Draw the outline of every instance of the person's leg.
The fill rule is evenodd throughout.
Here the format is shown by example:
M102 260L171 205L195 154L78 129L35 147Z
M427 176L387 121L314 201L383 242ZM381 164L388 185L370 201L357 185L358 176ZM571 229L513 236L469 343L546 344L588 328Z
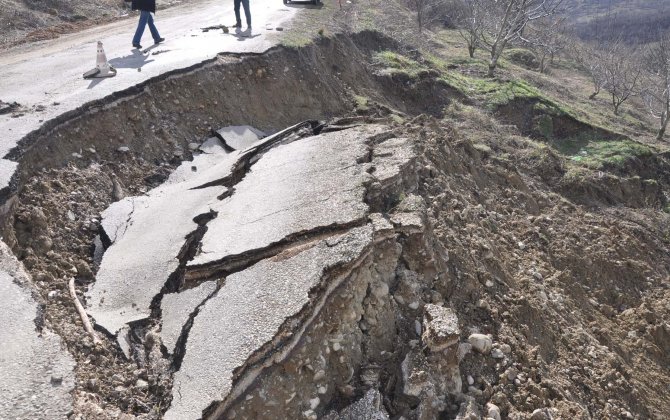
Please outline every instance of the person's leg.
M150 31L155 42L161 40L160 34L159 33L154 23L154 21L153 17L150 12L149 14L148 21L148 26L149 24Z
M139 45L150 13L149 12L141 11L137 28L135 35L132 42L133 46Z
M241 26L241 22L240 9L241 0L234 0L234 8L236 19L236 27L240 27Z
M249 4L250 0L241 0L244 8L247 23L247 27L251 28L251 19L250 6ZM239 22L239 17L238 20Z

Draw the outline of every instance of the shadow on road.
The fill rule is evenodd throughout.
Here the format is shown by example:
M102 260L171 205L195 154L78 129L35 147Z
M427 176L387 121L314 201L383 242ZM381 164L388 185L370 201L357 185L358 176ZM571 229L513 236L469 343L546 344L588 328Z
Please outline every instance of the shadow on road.
M131 54L121 57L116 58L109 60L109 64L115 68L119 69L122 68L131 68L138 69L151 62L155 60L149 58L149 52L156 46L152 46L141 51L136 49L132 50Z
M315 5L311 0L303 1L293 1L293 0L289 3L285 3L285 6L294 8L315 9L320 9L324 7L324 5L320 2Z
M143 50L133 49L131 54L109 60L109 64L116 69L128 68L133 69L140 69L145 65L155 60L149 58L149 52L156 47L156 44ZM92 79L87 89L92 89L102 82L106 78L96 78ZM168 50L157 51L157 53L167 52Z
M255 38L261 35L262 34L252 34L252 31L248 29L246 30L242 30L238 28L236 30L235 28L235 33L233 34L237 39L239 41L246 41L244 40Z

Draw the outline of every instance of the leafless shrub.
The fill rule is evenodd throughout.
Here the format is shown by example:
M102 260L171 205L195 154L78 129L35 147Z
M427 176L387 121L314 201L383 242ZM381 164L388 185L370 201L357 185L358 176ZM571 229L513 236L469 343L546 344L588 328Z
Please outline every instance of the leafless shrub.
M546 73L550 64L554 62L556 56L570 44L569 36L565 32L565 18L561 16L554 16L541 19L529 26L527 32L521 37L524 43L536 56L538 63L538 71L541 73Z
M483 14L483 29L480 37L482 44L486 46L490 53L489 68L488 72L489 78L493 76L503 52L508 45L522 40L529 24L554 16L562 11L563 0L465 0L469 1L481 1ZM538 26L538 31L542 28Z
M480 39L484 23L483 17L484 13L482 0L455 0L449 4L449 16L455 25L460 35L466 43L469 55L472 59L476 50L480 45Z
M650 46L645 53L643 63L646 71L643 80L643 87L641 90L641 95L649 112L652 116L660 121L660 125L657 137L658 140L662 140L665 134L670 118L670 34L660 34L657 42Z
M604 83L603 88L610 94L612 107L615 115L619 115L621 105L637 93L642 72L642 67L630 47L627 46L619 39L601 46Z
M448 5L448 0L406 0L411 10L415 11L417 24L419 32L423 32L424 28L444 19Z

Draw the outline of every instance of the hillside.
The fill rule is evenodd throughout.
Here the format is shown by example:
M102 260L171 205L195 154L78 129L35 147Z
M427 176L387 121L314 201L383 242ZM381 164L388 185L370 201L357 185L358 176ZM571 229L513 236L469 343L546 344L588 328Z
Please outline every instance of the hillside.
M528 67L528 52L516 47L505 52L495 77L487 77L486 53L478 49L472 59L458 31L439 28L418 33L411 13L396 1L370 0L303 8L278 32L270 22L257 37L270 45L261 53L222 52L73 108L25 136L4 158L18 165L10 187L3 193L2 239L13 250L0 252L4 283L33 292L35 322L50 340L50 352L62 340L63 372L35 375L43 401L59 390L58 413L71 411L76 419L480 419L661 419L670 418L670 156L668 140L656 141L655 123L633 99L615 116L605 92L590 100L590 79L567 57L557 57L545 75ZM205 36L196 29L145 55L143 67L120 68L118 78L142 75ZM15 405L0 406L0 417L22 417L15 407L38 413L44 408L24 395L34 395L29 383L10 394ZM71 283L96 329L86 331L68 288ZM249 38L218 31L206 40L248 45ZM0 116L0 121L26 118L27 108ZM33 333L31 317L22 317Z
M656 37L656 29L651 32L649 28L661 28L661 30L670 30L670 10L666 1L662 0L633 0L629 1L615 0L571 0L566 3L569 8L575 30L578 36L585 40L591 40L609 33L621 35L631 44L639 43L641 44L649 42Z

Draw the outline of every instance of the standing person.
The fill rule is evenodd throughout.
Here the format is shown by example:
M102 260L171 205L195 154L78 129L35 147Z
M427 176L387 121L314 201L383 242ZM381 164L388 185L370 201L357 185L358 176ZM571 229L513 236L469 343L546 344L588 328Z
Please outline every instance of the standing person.
M154 20L152 15L156 10L156 4L155 0L132 0L132 10L140 10L140 16L136 32L131 45L135 48L141 49L142 47L140 43L145 27L148 24L152 36L156 45L164 41L165 39L161 37L157 29L154 24Z
M249 4L250 0L234 0L234 7L236 18L236 24L233 26L236 28L241 28L242 24L241 25L240 7L240 3L243 6L246 18L247 26L247 30L251 30L251 19L250 6Z

